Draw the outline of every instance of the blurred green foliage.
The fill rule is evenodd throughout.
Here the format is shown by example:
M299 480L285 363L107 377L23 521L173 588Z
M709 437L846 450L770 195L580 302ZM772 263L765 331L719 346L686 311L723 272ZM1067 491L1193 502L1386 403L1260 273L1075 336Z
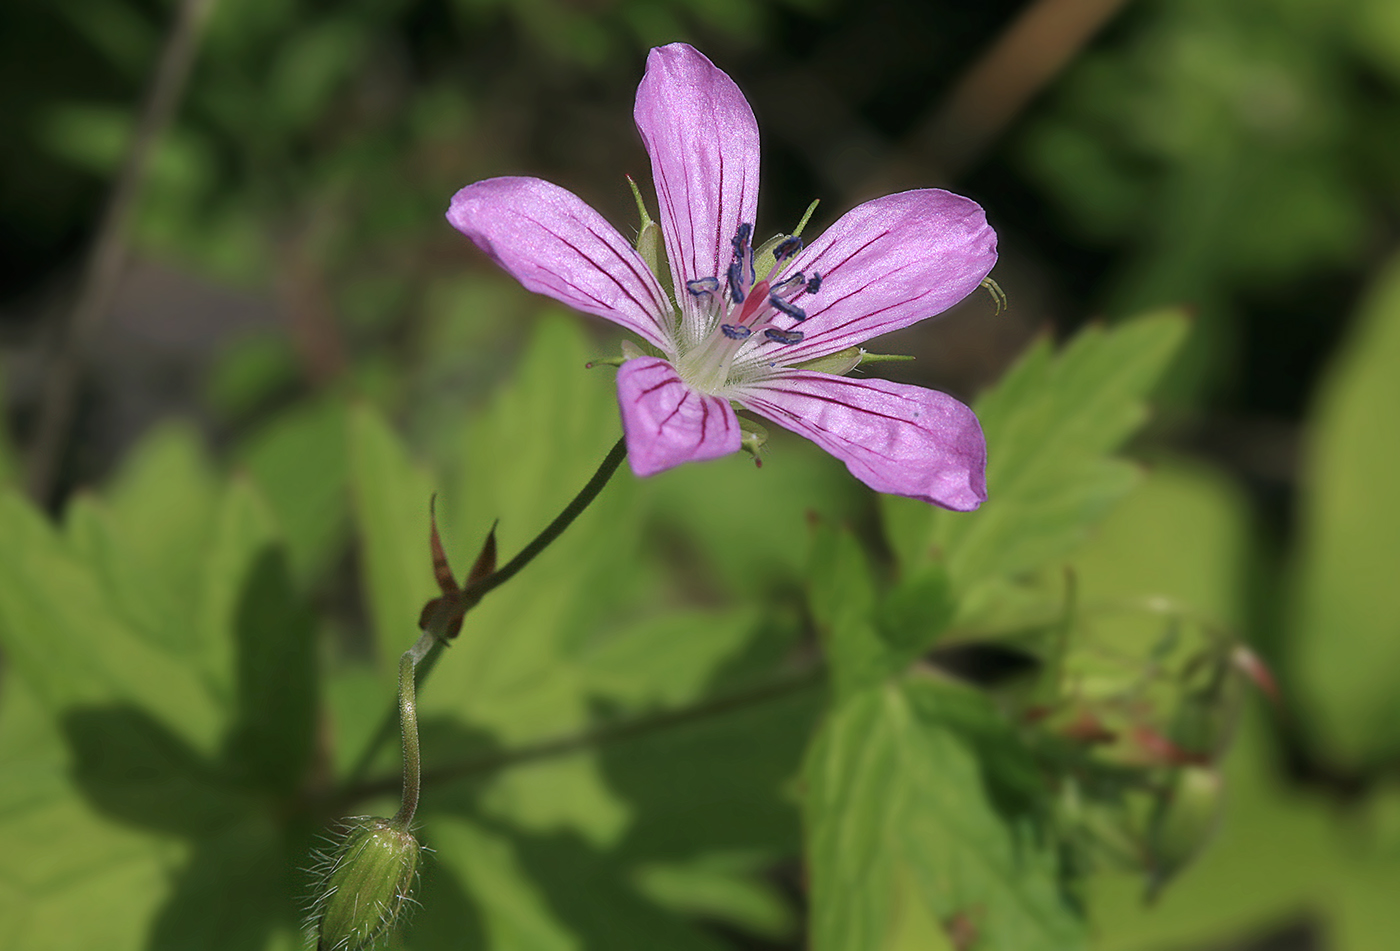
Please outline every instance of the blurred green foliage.
M1394 257L1400 207L1400 8L1390 0L1143 0L1126 8L1031 106L961 189L983 202L1009 253L997 274L1016 308L1043 273L1062 346L1046 333L975 403L990 442L990 503L971 517L866 494L835 461L779 433L761 471L735 458L641 480L624 473L559 543L476 610L420 697L428 768L420 903L395 948L1161 949L1252 947L1278 933L1338 951L1390 948L1400 920L1395 657L1400 518L1388 480L1399 462L1400 282ZM628 117L646 47L683 38L699 43L752 94L765 135L764 220L792 221L816 192L838 214L850 168L892 168L958 73L1023 5L819 0L362 0L344 4L254 0L217 6L177 122L160 141L132 239L136 255L270 299L287 321L223 342L201 375L203 418L155 426L50 517L17 490L31 397L12 385L0 465L0 946L26 949L298 948L306 855L331 818L394 809L397 756L386 746L353 776L391 704L394 663L434 587L426 547L429 497L458 568L495 523L504 553L515 551L571 497L618 435L610 371L582 366L610 348L491 273L440 220L451 191L487 174L540 173L576 189L621 225L632 219L622 173L646 168ZM173 9L168 0L11 2L0 14L0 345L30 334L95 220ZM1305 436L1302 466L1281 476L1250 454L1260 415ZM1251 701L1233 649L1245 641L1279 673L1280 704ZM6 382L41 376L17 362ZM1145 428L1151 400L1171 410Z

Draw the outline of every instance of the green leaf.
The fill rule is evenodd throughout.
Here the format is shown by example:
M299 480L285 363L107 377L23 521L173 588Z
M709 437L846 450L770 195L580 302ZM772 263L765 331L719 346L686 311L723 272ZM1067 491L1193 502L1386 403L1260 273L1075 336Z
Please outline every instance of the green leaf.
M782 899L773 885L762 880L753 862L741 856L709 856L697 862L682 864L649 864L639 869L636 878L637 886L642 893L664 907L693 916L735 923L745 931L773 941L789 940L796 931L797 919L791 907Z
M263 495L279 526L294 577L304 585L311 584L331 570L347 542L349 524L347 410L339 399L327 399L294 407L258 431L240 453L240 459Z
M813 540L811 565L809 572L808 600L820 633L838 699L881 681L895 671L888 646L879 635L873 617L877 596L873 572L859 543L850 532L820 526Z
M1056 356L1044 340L1032 347L994 389L977 401L976 409L988 442L988 501L974 514L953 513L895 497L882 497L885 524L904 570L911 572L931 559L944 561L955 590L967 596L981 586L1030 571L1068 554L1086 533L1135 482L1134 467L1110 456L1146 418L1143 402L1185 336L1188 324L1178 312L1161 312L1112 327L1084 329ZM963 615L978 606L975 599L963 605Z
M641 711L654 706L677 707L700 697L719 666L737 656L754 636L758 621L755 611L706 612L675 610L605 632L583 644L572 658L577 665L583 685L589 692L629 711Z
M571 951L579 946L571 932L552 911L541 889L524 870L508 839L489 832L470 822L445 817L429 822L426 834L437 851L440 868L448 870L475 895L480 907L488 947L519 949L526 951Z
M87 805L69 779L69 758L50 713L12 667L0 692L0 843L0 944L8 948L71 951L101 947L119 951L145 951L148 922L170 891L169 869L180 858L181 848L168 838L151 836L124 823L103 818Z
M174 656L190 656L197 651L200 642L190 634L202 591L202 570L213 532L220 488L195 430L184 424L168 424L145 437L128 458L100 501L92 496L78 496L65 514L66 530L76 551L86 558L102 582L105 595L137 634Z
M0 536L7 540L0 548L0 643L14 672L29 684L43 704L55 712L71 705L122 702L144 707L199 749L211 753L225 717L225 703L187 660L175 658L140 635L111 609L106 590L87 563L73 555L29 502L13 490L0 489Z
M194 645L191 651L207 681L232 713L236 701L239 625L246 585L255 562L277 546L276 531L266 505L247 480L235 479L225 487L219 502L207 550L202 559L201 593L197 613L185 634Z
M690 583L735 596L753 597L770 594L777 585L801 585L808 555L809 520L813 512L835 525L861 520L869 495L843 464L808 441L773 427L759 467L744 453L701 464L687 464L648 479L648 489L653 493L656 524L671 552L678 550L691 557L686 569L697 577Z
M424 604L439 593L434 581L429 546L429 506L432 494L430 478L412 462L404 446L375 409L365 403L353 408L348 417L351 494L360 542L362 578L371 618L375 661L388 678L388 660L407 649L416 638L418 618Z
M1395 690L1395 672L1400 666L1400 590L1393 573L1400 551L1400 496L1395 489L1395 473L1400 470L1400 432L1394 414L1400 399L1400 259L1393 259L1365 304L1359 322L1322 387L1313 410L1302 515L1301 550L1294 588L1297 592L1290 672L1308 713L1300 718L1321 756L1352 767L1377 764L1400 753L1400 691Z
M1053 854L1006 824L988 802L975 759L952 730L932 717L921 716L905 691L923 687L887 685L862 691L833 709L805 765L805 809L811 882L812 946L816 951L910 947L911 936L928 935L931 922L939 922L945 931L975 928L977 947L995 951L1060 951L1085 946L1082 926L1059 893Z
M236 620L239 719L231 727L227 745L229 759L248 781L272 792L292 793L304 778L313 749L319 696L316 662L314 617L292 588L283 552L266 548L253 564L245 577Z

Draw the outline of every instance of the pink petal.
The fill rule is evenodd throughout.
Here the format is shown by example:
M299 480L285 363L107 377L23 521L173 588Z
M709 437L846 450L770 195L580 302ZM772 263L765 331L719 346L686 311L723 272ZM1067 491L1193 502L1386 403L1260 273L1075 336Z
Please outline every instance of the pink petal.
M759 174L759 135L753 112L737 85L703 55L685 43L652 49L636 98L634 118L651 159L661 221L678 300L686 307L694 306L683 284L688 280L714 276L722 278L732 258L731 242L741 222L755 223Z
M794 258L786 273L821 274L822 282L816 294L802 294L792 302L803 308L810 318L799 326L806 338L799 344L769 348L787 365L833 353L943 312L978 287L996 261L996 237L977 203L940 189L921 189L886 196L855 207Z
M726 399L700 394L682 381L670 363L656 357L640 357L628 361L619 368L617 380L618 395L630 464L636 476L649 476L684 462L712 459L738 451L740 447L740 431L736 415Z
M808 371L790 370L744 388L735 398L746 408L808 438L844 462L853 475L877 491L916 498L959 511L975 510L986 497L985 475L986 447L981 428L971 409L950 396L925 388L876 379L855 379Z
M446 218L527 289L548 296L573 308L614 321L666 352L675 351L669 328L671 307L656 279L634 248L597 212L571 192L538 178L504 177L477 182L455 193Z

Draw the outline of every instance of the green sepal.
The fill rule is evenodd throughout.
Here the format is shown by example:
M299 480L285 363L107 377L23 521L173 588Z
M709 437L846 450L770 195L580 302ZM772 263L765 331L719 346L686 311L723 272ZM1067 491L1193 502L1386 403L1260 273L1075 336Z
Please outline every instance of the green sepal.
M766 279L776 265L775 250L780 243L790 237L798 237L810 219L819 203L820 199L816 199L809 205L794 231L789 235L780 233L770 238L754 251L754 260L755 280L760 281Z
M846 375L860 365L869 363L910 361L915 358L911 355L871 353L856 345L831 354L796 364L795 368L839 375Z
M750 454L755 460L756 464L761 465L760 453L768 439L768 433L765 427L755 421L739 416L739 421L741 433L741 450Z
M866 356L866 352L858 346L853 346L838 352L796 364L795 368L839 375L845 375L861 364Z
M633 359L644 356L656 356L664 359L665 355L653 347L645 345L639 345L628 339L621 342L621 352L620 356L597 358L590 361L584 366L589 369L599 366L611 366L616 368Z
M807 224L814 213L820 202L820 199L814 199L808 206L798 224L792 233L793 236L799 236Z
M669 287L670 273L663 241L663 234L658 224L650 217L638 187L629 174L627 180L637 205L640 220L638 233L635 245L636 249L664 290Z
M979 286L983 288L987 289L995 304L995 313L998 314L1009 307L1008 298L1006 294L995 280L988 276L981 281Z

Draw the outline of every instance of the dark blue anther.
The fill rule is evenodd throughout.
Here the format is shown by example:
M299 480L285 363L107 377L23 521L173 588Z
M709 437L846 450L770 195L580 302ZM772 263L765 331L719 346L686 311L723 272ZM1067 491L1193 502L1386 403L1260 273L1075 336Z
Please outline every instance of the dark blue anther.
M786 331L771 327L764 330L764 334L768 339L778 343L789 345L801 342L805 335L800 331L791 330Z
M746 293L742 279L742 264L738 261L734 261L729 265L727 276L731 300L737 304L742 303L746 297Z
M789 295L796 292L805 282L805 278L802 272L798 272L772 285L771 290L776 293Z
M806 292L810 294L814 294L820 289L822 282L822 276L818 273L814 272L813 276L806 282Z
M720 328L723 334L730 339L735 340L743 340L748 338L752 334L752 330L747 327L728 324L721 324Z
M719 287L719 283L717 277L706 277L685 282L689 292L696 297L702 297L717 291Z
M776 261L782 261L792 256L802 249L803 245L803 239L799 236L794 235L785 238L777 244L773 252Z
M734 254L737 257L741 257L747 252L752 232L752 225L748 223L741 223L738 227L735 237L731 241Z
M803 309L782 298L775 294L770 294L769 303L775 308L792 318L800 322L807 320L807 315Z

